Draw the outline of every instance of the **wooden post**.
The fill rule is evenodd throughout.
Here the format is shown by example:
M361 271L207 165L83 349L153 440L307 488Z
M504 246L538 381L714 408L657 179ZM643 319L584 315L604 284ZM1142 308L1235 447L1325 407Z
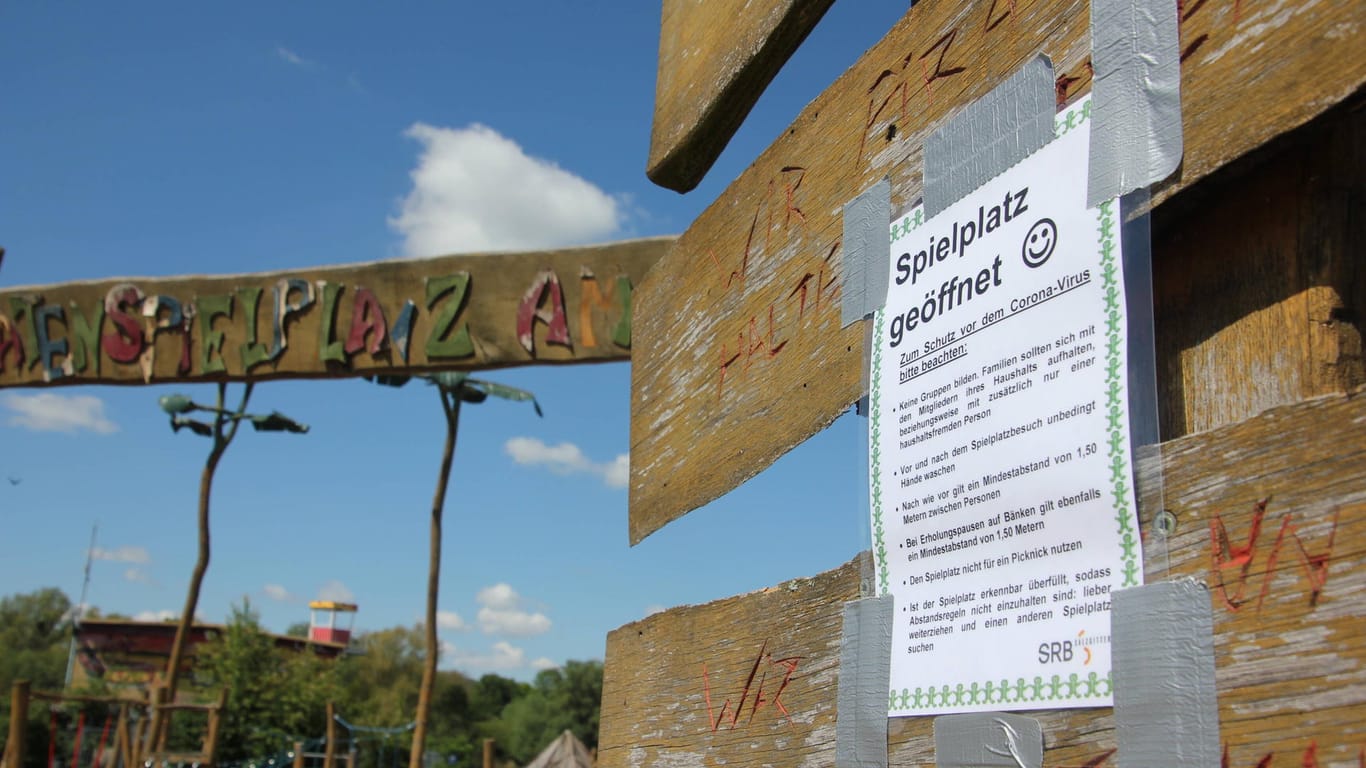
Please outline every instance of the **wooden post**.
M131 744L129 728L130 706L127 702L119 704L119 714L116 726L114 752L124 768L131 768L133 764L133 745Z
M30 694L30 682L25 680L13 682L8 738L4 754L4 762L6 766L17 768L23 765L24 739L28 716L28 709Z
M205 761L210 767L216 763L218 745L222 728L222 720L227 707L230 689L224 686L220 691L216 704L209 710L208 719L208 727L203 747Z
M490 738L486 738L483 742L483 768L493 768L494 752L494 739Z
M336 735L335 704L329 700L326 705L326 723L324 757L323 768L336 768Z
M296 741L293 745L293 768L304 768L305 759L304 756L304 743L301 741Z
M152 690L152 723L148 728L148 755L157 752L164 752L167 747L168 720L172 718L167 711L167 698L171 692L166 686L159 685Z
M143 761L143 756L149 753L149 737L152 712L150 705L134 728L130 745L130 766L137 765Z

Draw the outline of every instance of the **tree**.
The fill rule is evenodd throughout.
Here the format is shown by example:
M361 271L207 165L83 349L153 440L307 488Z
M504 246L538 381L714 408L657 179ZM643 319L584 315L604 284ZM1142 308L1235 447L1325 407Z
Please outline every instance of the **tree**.
M322 733L326 726L326 704L340 693L338 666L343 660L322 659L310 650L292 651L278 647L272 637L261 628L258 615L245 598L241 606L233 606L230 619L224 631L197 650L196 676L212 687L230 689L229 704L222 726L220 757L226 761L275 753L294 739Z
M0 599L0 739L4 739L8 733L11 687L16 680L28 680L34 689L53 691L62 689L71 631L72 602L61 590L49 587ZM44 743L47 739L46 725L35 708L31 708L26 740L31 744ZM35 750L29 750L26 768L37 766L46 759Z
M484 402L490 395L514 401L531 401L537 414L541 416L541 408L531 392L500 384L474 379L461 372L443 372L422 376L425 380L437 387L446 421L445 441L430 518L429 573L424 627L425 635L425 655L409 764L409 768L422 768L422 757L425 750L438 657L437 617L444 503L456 444L461 404L465 402L476 404ZM408 380L403 377L380 377L379 382L400 387Z
M562 669L543 670L536 676L534 685L528 693L511 701L504 709L496 729L499 741L506 753L517 763L527 763L564 730L569 730L590 749L597 747L602 680L602 666L600 662L569 661Z

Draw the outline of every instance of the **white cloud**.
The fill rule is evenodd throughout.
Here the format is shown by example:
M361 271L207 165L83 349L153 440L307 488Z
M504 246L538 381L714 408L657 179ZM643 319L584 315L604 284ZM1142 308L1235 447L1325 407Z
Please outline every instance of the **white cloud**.
M283 46L276 46L275 52L278 57L288 63L306 69L315 69L319 66L317 63L301 56L295 52Z
M541 671L551 669L558 669L561 665L545 657L541 657L530 662L530 666L537 671Z
M282 602L297 602L301 599L287 590L284 586L272 583L264 585L262 592L270 599Z
M458 613L451 611L437 611L437 626L441 629L445 629L457 631L467 631L470 627Z
M494 643L490 651L482 653L447 645L443 650L450 650L446 658L452 667L457 667L464 671L505 671L518 669L525 666L525 651L505 641L499 641Z
M505 583L499 583L482 589L477 593L476 600L482 606L498 609L505 609L514 608L519 604L520 596L511 586Z
M150 556L146 548L138 546L123 546L113 549L108 549L100 547L93 547L90 551L90 557L95 560L129 563L144 565L150 563Z
M118 431L118 426L105 417L103 401L96 397L87 395L64 396L50 393L40 393L31 395L7 394L4 399L4 406L14 413L7 422L11 425L23 427L32 431L51 431L69 433L85 430L101 434L110 434Z
M172 620L178 618L178 612L168 609L156 611L143 611L134 615L133 620L147 622L163 622Z
M479 610L477 617L481 630L486 634L502 634L516 636L529 636L543 634L549 630L552 623L550 619L542 613L517 610L500 610L485 607Z
M552 622L543 612L523 610L522 599L512 587L504 582L480 590L475 599L482 605L476 616L480 630L486 634L502 634L516 636L526 636L543 634L551 628Z
M551 162L527 155L518 144L480 123L457 129L415 123L404 134L423 145L417 166L410 174L414 187L402 201L398 215L389 218L388 226L404 238L403 252L410 256L428 256L457 252L521 250L582 244L605 238L617 232L624 216L622 203L594 185Z
M319 590L317 594L317 600L325 601L344 602L354 602L355 596L353 592L343 583L339 580L333 579L325 583Z
M582 473L599 476L609 488L626 488L629 476L629 456L623 453L607 463L597 463L588 458L578 446L567 442L551 446L536 438L524 437L514 437L505 442L505 451L516 463L531 466L541 466L558 475L566 475Z
M667 610L665 606L658 604L651 604L646 607L645 612L645 616L649 616L661 613Z
M124 575L124 579L129 582L150 585L156 584L149 573L140 568L133 567L125 570Z

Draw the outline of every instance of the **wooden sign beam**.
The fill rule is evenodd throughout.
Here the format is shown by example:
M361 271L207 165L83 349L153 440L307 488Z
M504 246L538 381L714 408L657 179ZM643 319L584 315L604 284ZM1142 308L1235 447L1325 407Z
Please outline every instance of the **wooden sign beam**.
M160 278L124 278L0 290L0 387L95 383L114 384L336 377L628 359L632 345L631 296L645 272L672 246L675 238L661 237L589 247L519 253L451 256L245 275Z
M658 185L683 193L693 189L703 178L774 76L831 6L834 0L706 0L663 0L655 105L647 176Z
M840 329L841 206L878 179L890 177L894 212L907 210L921 195L922 142L944 119L990 90L1040 50L1053 57L1060 103L1089 89L1089 3L1079 0L924 0L840 79L810 104L786 132L695 222L640 286L638 303L650 310L635 323L640 343L633 368L630 503L630 535L632 542L737 486L843 413L860 395L863 331L859 324ZM1263 4L1211 0L1186 4L1182 14L1184 163L1178 173L1153 192L1158 206L1238 158L1305 123L1356 93L1366 79L1358 4L1350 0L1277 0ZM1240 255L1218 248L1200 258L1235 261ZM1255 391L1260 384L1227 376L1229 385ZM1244 214L1240 226L1256 228L1257 218Z
M1366 745L1361 725L1366 719L1366 566L1366 400L1360 390L1353 395L1325 397L1273 410L1246 422L1162 444L1165 498L1146 498L1144 509L1171 511L1175 528L1159 545L1149 519L1144 521L1147 580L1194 577L1210 587L1221 738L1230 768L1286 768L1315 765L1358 765ZM826 574L703 606L677 608L622 627L608 635L599 759L601 768L654 765L725 765L731 768L833 764L843 602L860 596L857 561ZM1106 708L1022 712L1042 722L1048 766L1116 766L1114 712ZM934 764L933 717L890 719L888 741L889 765ZM1087 681L1050 676L1043 669L990 694L1026 702ZM1151 488L1155 462L1140 466L1141 486Z

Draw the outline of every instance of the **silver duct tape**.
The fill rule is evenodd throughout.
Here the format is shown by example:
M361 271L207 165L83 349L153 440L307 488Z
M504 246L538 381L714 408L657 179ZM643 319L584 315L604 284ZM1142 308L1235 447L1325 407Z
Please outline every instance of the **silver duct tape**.
M1220 761L1219 720L1216 693L1211 599L1206 587L1192 579L1159 582L1114 592L1112 600L1112 665L1117 748L1116 760L1119 768L1147 768L1151 766L1218 766Z
M890 182L884 178L844 205L843 216L843 240L842 327L846 327L882 307L886 303L890 255L890 237L889 228L891 219Z
M924 206L926 218L931 217L1027 157L1054 138L1054 118L1056 111L1056 94L1053 68L1049 59L1041 53L1004 82L953 117L928 137L924 147Z
M1040 723L1032 718L1001 713L975 714L938 716L934 721L935 755L936 765L940 768L1039 768L1043 765L1043 735Z
M1183 150L1180 95L1180 48L1176 0L1092 0L1091 21L1092 62L1094 71L1087 202L1090 207L1166 178L1179 167Z
M888 702L886 692L889 682L893 607L893 596L887 595L844 603L837 705L835 764L837 768L884 768L888 765L887 744Z

